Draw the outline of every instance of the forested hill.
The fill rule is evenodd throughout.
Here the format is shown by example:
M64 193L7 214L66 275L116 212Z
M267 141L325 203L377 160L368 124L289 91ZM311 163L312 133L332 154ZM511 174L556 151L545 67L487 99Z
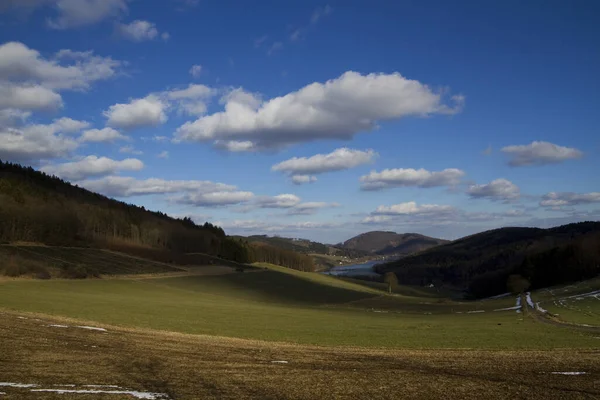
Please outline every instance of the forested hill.
M431 248L449 242L446 240L430 237L415 233L407 233L401 234L389 231L371 231L356 236L336 246L343 249L360 251L380 255L406 255Z
M366 257L372 254L366 251L341 248L332 245L311 241L306 239L290 238L278 236L256 235L245 237L238 237L253 243L261 243L305 254L319 254L326 255L345 256L352 259Z
M177 219L160 212L149 211L142 207L115 200L79 187L56 177L47 175L32 168L0 161L0 242L14 242L19 241L68 246L90 246L102 248L111 248L125 251L140 247L156 249L177 253L203 253L242 263L260 261L271 262L298 269L310 270L314 267L310 258L300 254L267 246L255 246L245 241L227 237L223 229L208 223L197 225L189 218Z
M466 237L399 260L378 266L378 272L384 273L393 270L401 283L422 285L432 283L437 286L444 284L467 289L474 297L485 297L507 292L507 278L514 274L521 275L530 281L532 288L541 288L590 278L600 274L600 222L581 222L548 229L530 228L502 228L484 232Z

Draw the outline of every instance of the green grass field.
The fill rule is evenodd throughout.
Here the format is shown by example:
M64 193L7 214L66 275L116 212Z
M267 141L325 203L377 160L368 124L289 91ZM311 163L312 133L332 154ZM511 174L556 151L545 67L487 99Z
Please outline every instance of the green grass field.
M479 302L459 302L424 296L387 295L373 288L319 274L299 272L277 267L270 267L265 271L238 273L214 276L197 276L145 279L110 280L106 279L82 280L17 280L0 283L0 306L6 310L33 312L129 327L136 327L178 332L323 345L410 348L479 348L483 349L589 347L598 346L598 341L594 337L564 328L541 325L513 311L492 311L496 309L515 305L513 297ZM469 314L477 309L484 312Z
M600 279L594 279L566 286L545 289L538 292L536 297L536 301L541 300L540 303L542 307L562 320L570 323L600 326Z

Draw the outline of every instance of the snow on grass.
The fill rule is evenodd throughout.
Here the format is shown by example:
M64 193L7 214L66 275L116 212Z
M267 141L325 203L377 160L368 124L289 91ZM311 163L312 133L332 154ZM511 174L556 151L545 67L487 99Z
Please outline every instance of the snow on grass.
M47 326L50 327L63 328L67 328L70 326L64 325L55 324L51 324Z
M565 375L584 375L588 373L586 372L552 372L552 374Z
M103 328L88 326L75 326L78 328L90 330L106 332L107 330Z
M529 292L527 292L526 295L526 301L529 307L531 308L535 308L535 306L531 297L531 293Z
M505 311L520 310L521 306L519 305L517 306L511 307L498 309L492 310L495 311Z
M505 293L503 294L502 294L486 298L482 299L482 301L496 299L507 297L511 295L511 293Z
M471 311L466 312L470 314L473 313L482 313L486 311L484 310L475 310Z
M540 306L540 303L536 303L535 306L536 310L542 313L547 313L547 310L546 310Z
M25 320L28 318L21 316L19 316L16 318Z
M288 361L280 360L276 361L271 361L271 363L284 364L288 364Z
M170 398L166 394L125 390L103 390L81 389L31 389L31 392L48 392L60 394L110 394L129 395L134 397L138 399L146 399L151 400L166 399Z
M23 388L31 388L39 386L36 384L26 384L18 383L4 382L0 382L0 387L4 387Z

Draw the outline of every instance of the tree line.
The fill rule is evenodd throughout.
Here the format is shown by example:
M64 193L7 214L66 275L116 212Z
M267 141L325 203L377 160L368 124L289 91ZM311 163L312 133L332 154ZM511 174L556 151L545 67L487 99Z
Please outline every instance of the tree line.
M122 251L141 252L135 248L160 249L172 254L203 253L229 260L243 263L259 261L270 262L296 269L311 270L312 264L302 255L273 247L256 246L242 240L228 237L222 228L209 223L198 225L190 218L173 218L161 212L147 210L143 207L116 200L74 185L55 176L51 176L31 168L0 160L0 242L32 242L65 246L90 246L110 248L117 248Z

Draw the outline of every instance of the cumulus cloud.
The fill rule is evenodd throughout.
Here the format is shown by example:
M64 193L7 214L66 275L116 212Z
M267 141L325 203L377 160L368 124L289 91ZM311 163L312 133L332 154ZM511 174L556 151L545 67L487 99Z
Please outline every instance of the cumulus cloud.
M459 169L451 168L440 171L429 171L422 168L417 170L410 168L406 169L400 168L398 169L386 169L380 172L374 171L367 175L365 175L360 178L362 190L378 190L396 187L407 187L412 186L425 188L443 186L453 186L459 184L461 179L466 173Z
M272 170L286 173L291 176L294 183L299 184L311 182L312 175L349 169L368 163L372 163L378 154L372 150L363 151L346 148L339 148L328 154L319 154L309 157L295 157L272 166Z
M56 0L54 6L58 14L56 18L47 19L48 24L51 28L58 29L62 29L73 28L97 23L108 18L116 17L127 12L127 0Z
M467 190L467 194L473 198L487 198L496 201L509 201L514 200L520 197L520 190L518 186L503 178L492 180L489 184L470 185Z
M225 150L231 152L252 152L257 151L255 144L249 141L215 141L214 144L216 148Z
M111 105L108 110L104 111L104 116L108 119L107 124L111 126L126 129L132 129L150 126L156 126L167 121L166 109L168 105L156 95L149 95L144 98L134 99L128 103Z
M21 162L39 162L40 160L49 159L66 156L78 147L78 143L69 135L63 133L72 133L61 131L60 123L44 125L27 125L22 127L0 126L0 159Z
M202 72L202 65L196 64L197 65L192 65L192 66L189 71L190 75L194 78L198 78L201 74Z
M69 50L61 50L50 59L43 58L38 51L34 50L19 42L8 42L0 45L0 110L5 109L30 110L34 111L49 110L56 110L62 107L63 103L59 90L87 90L93 82L111 78L118 73L121 63L110 58L97 56L90 52L76 52Z
M130 158L118 161L105 157L99 157L91 155L77 161L45 166L41 170L51 175L55 175L68 180L78 181L86 178L112 174L118 171L138 171L143 169L144 165L142 161L134 158Z
M204 193L230 191L237 191L235 186L208 181L186 180L167 180L156 178L152 178L139 180L132 177L108 176L94 180L84 180L81 185L91 190L113 197L126 197L146 195L165 194L169 194L181 192L191 192Z
M81 131L89 127L90 123L86 121L76 120L67 117L63 117L58 119L55 119L51 125L53 128L60 132L67 133L76 133Z
M294 184L299 185L308 183L312 183L318 180L316 176L306 175L292 175L291 180Z
M600 192L581 193L565 192L550 192L543 196L540 205L544 207L557 208L568 206L580 205L583 204L600 203Z
M183 89L167 91L163 94L169 102L174 102L175 106L180 114L184 114L196 116L206 113L207 107L207 102L216 94L216 90L204 85L198 84L190 84L187 88Z
M395 120L410 116L426 116L436 114L455 114L462 109L464 98L460 96L453 96L449 105L442 94L417 81L407 79L397 73L364 75L350 71L335 79L322 83L313 83L295 92L265 101L251 95L251 101L241 101L239 97L231 96L225 99L224 111L201 117L195 121L190 121L178 128L175 134L176 139L190 141L212 141L219 140L250 141L262 149L275 148L291 144L326 139L350 139L359 132L376 129L378 121Z
M123 37L131 41L138 42L152 40L158 37L159 32L154 23L148 21L142 20L135 20L128 24L117 23L116 28L117 32ZM163 40L167 40L169 38L168 34L166 36L162 36ZM162 33L164 35L167 33Z
M501 151L510 156L509 165L514 166L519 166L542 165L558 163L572 159L578 159L583 156L583 152L575 148L566 147L543 141L535 141L527 145L513 145L502 148Z
M117 140L126 140L128 139L115 129L108 127L101 129L90 129L83 132L79 139L83 143L90 142L94 143L109 142L113 142Z

